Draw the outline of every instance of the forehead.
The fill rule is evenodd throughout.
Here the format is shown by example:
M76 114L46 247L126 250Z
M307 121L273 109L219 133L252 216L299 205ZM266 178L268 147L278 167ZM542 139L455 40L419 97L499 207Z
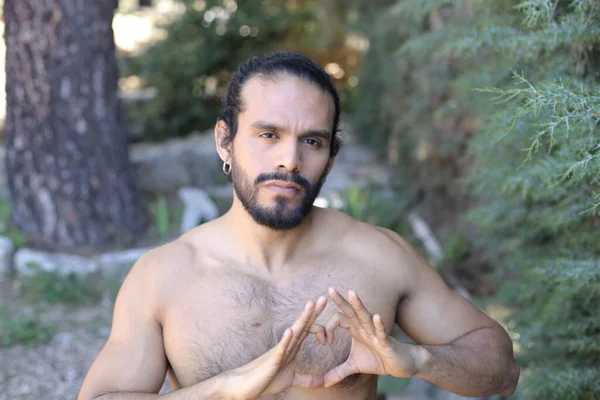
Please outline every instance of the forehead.
M256 76L247 81L241 90L242 110L239 115L239 122L240 128L257 120L264 120L291 129L332 129L335 110L333 100L330 95L309 81L293 76L283 74L274 78L266 79L260 76Z

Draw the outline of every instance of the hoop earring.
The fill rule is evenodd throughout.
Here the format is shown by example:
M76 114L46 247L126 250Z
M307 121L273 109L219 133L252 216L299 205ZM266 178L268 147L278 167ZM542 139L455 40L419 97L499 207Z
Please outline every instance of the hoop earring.
M229 175L231 173L232 167L231 165L224 161L222 169L224 174L227 175Z

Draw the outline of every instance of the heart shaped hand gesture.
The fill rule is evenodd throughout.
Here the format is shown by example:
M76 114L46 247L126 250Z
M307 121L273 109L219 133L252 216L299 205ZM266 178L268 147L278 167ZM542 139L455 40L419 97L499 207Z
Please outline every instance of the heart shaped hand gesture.
M331 344L333 340L334 330L339 327L344 329L352 336L351 350L348 359L340 365L327 372L324 379L325 387L329 387L339 382L348 376L358 373L366 374L387 375L404 378L414 375L417 371L416 365L418 346L400 342L389 336L379 314L372 315L366 308L356 293L350 289L348 293L349 302L333 288L329 288L329 295L341 312L336 313L324 327L316 324L309 330L314 333L321 344Z

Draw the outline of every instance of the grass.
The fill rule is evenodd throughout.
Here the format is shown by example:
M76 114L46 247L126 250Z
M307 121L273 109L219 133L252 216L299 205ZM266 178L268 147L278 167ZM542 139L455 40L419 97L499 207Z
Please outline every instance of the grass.
M50 339L56 330L56 325L51 323L46 323L42 321L42 316L45 312L45 308L41 306L34 307L32 311L26 311L22 310L18 311L13 308L4 305L0 311L0 346L8 346L20 343L26 345L31 345L40 342L44 342Z
M64 276L53 272L43 271L39 266L32 263L28 266L32 272L31 275L23 275L18 278L17 284L25 298L33 302L51 304L51 305L60 303L72 305L83 305L95 303L101 299L102 295L102 291L93 280L93 277L82 278L73 273Z
M105 283L97 277L91 276L84 278L71 274L65 276L52 272L44 271L36 264L29 265L32 274L19 276L14 283L18 295L12 298L0 310L0 346L10 346L18 343L29 345L49 340L57 330L56 323L52 321L52 311L59 310L58 305L66 306L66 309L99 303L104 292L101 286ZM113 294L109 286L109 293Z
M157 235L159 239L166 240L179 234L180 230L180 223L183 212L183 205L178 198L170 198L164 195L158 195L158 196L150 200L150 209L152 220L152 232Z

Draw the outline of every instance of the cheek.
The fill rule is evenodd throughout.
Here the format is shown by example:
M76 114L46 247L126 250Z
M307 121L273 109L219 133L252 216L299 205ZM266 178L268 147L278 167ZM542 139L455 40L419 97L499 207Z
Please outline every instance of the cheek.
M304 176L312 182L317 182L327 171L329 163L329 157L321 154L315 155L313 154L306 157L304 172Z

